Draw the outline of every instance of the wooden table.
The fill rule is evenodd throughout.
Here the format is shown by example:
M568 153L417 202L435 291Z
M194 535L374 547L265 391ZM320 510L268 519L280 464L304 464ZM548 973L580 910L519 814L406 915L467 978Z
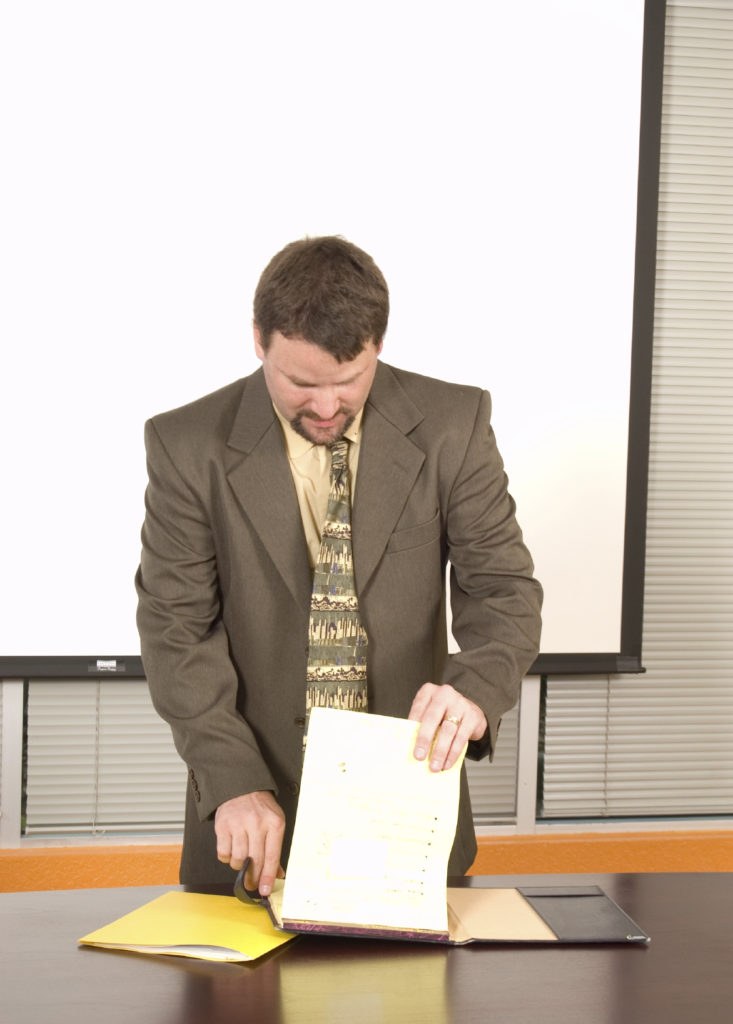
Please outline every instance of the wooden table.
M82 890L0 894L0 1023L5 1024L61 1024L94 1021L110 1024L233 1024L246 1021L255 1024L377 1024L394 1021L400 1024L512 1024L657 1024L729 1024L733 1019L733 874L629 874L625 875L509 876L465 879L466 884L507 887L523 884L599 884L653 939L649 946L540 947L480 946L457 947L303 936L253 964L225 964L77 947L77 938L150 900L170 887Z

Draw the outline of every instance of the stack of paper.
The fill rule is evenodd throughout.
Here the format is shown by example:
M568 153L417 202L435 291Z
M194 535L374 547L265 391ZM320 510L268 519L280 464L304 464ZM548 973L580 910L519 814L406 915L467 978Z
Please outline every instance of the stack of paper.
M353 933L354 925L367 929L447 937L446 873L457 822L462 755L449 771L432 772L428 760L417 761L413 753L420 723L401 719L314 707L310 714L307 744L295 830L282 897L281 920L343 926Z

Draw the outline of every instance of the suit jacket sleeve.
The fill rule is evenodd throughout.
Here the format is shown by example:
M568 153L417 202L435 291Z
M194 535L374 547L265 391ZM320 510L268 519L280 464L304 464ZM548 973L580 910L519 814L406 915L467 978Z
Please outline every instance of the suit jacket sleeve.
M489 393L483 392L463 462L451 489L447 517L447 542L451 571L451 605L453 634L461 650L448 658L442 681L450 684L484 710L489 725L484 740L469 745L469 756L480 757L493 752L501 716L517 702L521 680L538 654L542 589L533 576L534 567L515 516L515 505L507 488L507 480L490 421L491 404Z
M236 706L238 678L230 656L228 637L221 619L218 573L211 528L201 499L174 464L152 420L145 427L149 482L146 492L146 514L142 532L142 557L136 580L138 595L138 626L141 638L143 662L155 709L170 724L177 750L188 766L200 818L207 818L220 803L243 793L277 788L252 732Z

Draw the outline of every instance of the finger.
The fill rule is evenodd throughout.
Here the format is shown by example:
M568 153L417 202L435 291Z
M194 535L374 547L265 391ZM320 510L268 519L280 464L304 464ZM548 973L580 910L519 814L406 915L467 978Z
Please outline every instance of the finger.
M445 687L439 687L432 684L425 684L418 693L413 703L413 708L415 719L421 721L416 738L414 749L414 755L417 760L423 760L428 756L441 724L446 714L447 703L450 695Z
M439 730L442 719L442 709L436 709L431 707L423 714L416 738L414 750L414 755L416 759L421 761L426 759L430 752Z
M216 836L217 840L216 847L218 860L223 863L230 863L232 850L232 839L230 830L221 830L223 831L216 830Z
M429 683L425 683L417 692L413 700L407 720L420 721L432 698L433 692L438 689L435 684Z
M466 733L461 721L457 716L446 716L441 721L435 735L435 739L430 756L430 771L438 772L451 767L457 759L464 745L460 738Z
M258 892L258 877L256 871L253 867L253 863L251 859L246 862L247 866L245 872L244 881L246 890L250 892Z
M250 840L248 834L244 831L236 830L232 836L231 854L229 863L231 868L237 872L241 869L248 857L252 858L252 853Z
M431 769L437 771L444 770L448 770L453 767L462 755L466 751L468 740L465 729L457 731L450 745L442 765L438 764L434 768L431 762Z
M482 738L488 726L484 712L471 701L465 700L463 704L463 709L460 713L456 712L446 715L441 726L441 732L445 732L445 725L456 724L456 729L441 767L433 768L433 763L437 758L431 759L431 770L447 770L453 766L465 750L469 741Z
M282 844L282 832L272 829L267 834L265 839L264 858L258 886L260 892L264 897L270 894L276 877L283 877L284 873L280 861L280 856Z

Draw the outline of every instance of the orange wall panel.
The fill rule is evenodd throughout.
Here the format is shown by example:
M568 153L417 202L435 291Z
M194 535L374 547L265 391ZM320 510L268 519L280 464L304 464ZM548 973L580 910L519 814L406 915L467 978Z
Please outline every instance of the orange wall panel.
M733 831L696 831L691 832L615 833L480 837L478 854L469 873L486 875L519 874L733 871ZM31 848L0 850L0 892L18 891L178 884L179 845L159 845Z
M18 891L178 884L178 869L181 847L174 845L151 845L147 846L87 847L59 847L0 850L0 892Z
M481 837L478 842L479 850L469 874L606 873L733 871L733 831L700 832L601 833L496 837Z

